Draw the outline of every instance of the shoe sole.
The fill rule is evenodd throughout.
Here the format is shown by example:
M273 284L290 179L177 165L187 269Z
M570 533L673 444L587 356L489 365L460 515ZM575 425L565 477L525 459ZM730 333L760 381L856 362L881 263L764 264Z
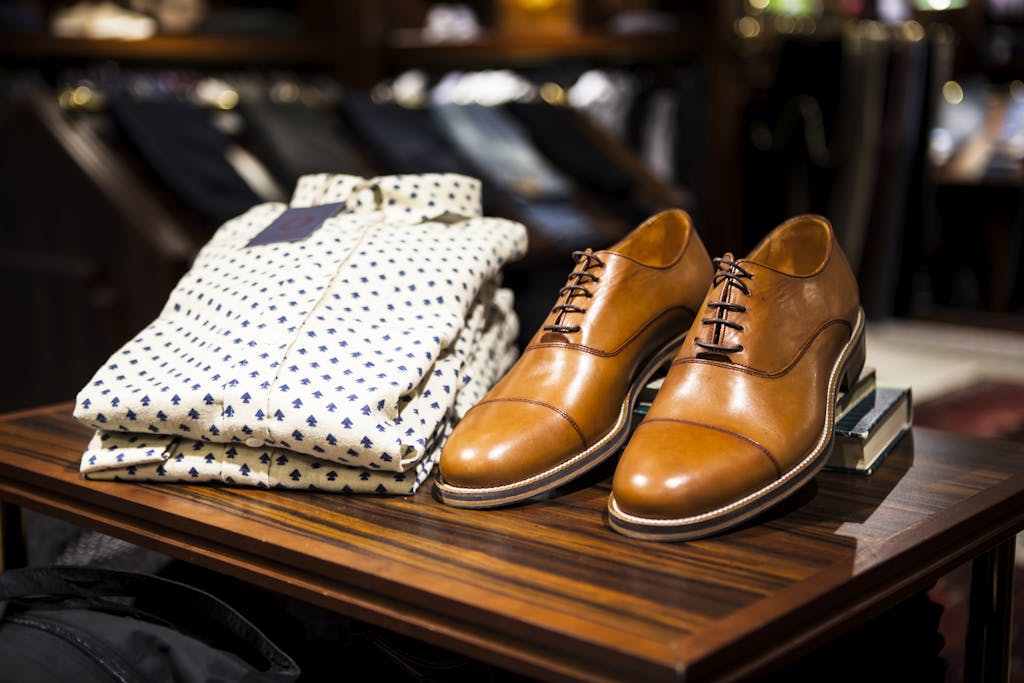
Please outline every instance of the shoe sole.
M622 447L629 435L632 424L634 407L639 393L650 380L656 371L674 358L685 339L684 334L667 342L643 365L633 381L623 401L615 423L604 436L585 450L572 456L554 467L526 479L500 486L484 488L468 488L455 486L444 482L439 470L436 475L433 489L435 494L444 503L450 506L465 508L483 508L504 506L525 500L554 489L580 476L605 461Z
M686 541L711 536L736 526L773 507L815 477L825 465L832 450L834 442L835 405L840 389L852 387L863 368L866 348L864 342L864 312L860 309L853 334L835 363L828 385L829 397L823 429L813 447L796 466L774 482L726 506L693 517L669 519L639 517L620 510L612 494L608 498L608 522L612 529L626 536L643 540L664 541Z

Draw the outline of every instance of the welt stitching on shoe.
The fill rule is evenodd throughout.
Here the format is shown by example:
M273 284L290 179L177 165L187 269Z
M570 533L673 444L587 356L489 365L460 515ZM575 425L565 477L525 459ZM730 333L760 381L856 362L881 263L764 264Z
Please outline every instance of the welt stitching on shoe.
M616 356L660 318L676 311L682 311L686 313L692 318L696 316L696 311L685 306L675 306L663 310L653 317L645 322L618 347L610 351L601 351L585 345L574 343L554 342L539 343L530 345L526 350L541 348L568 348L600 357L611 357Z
M523 398L507 397L505 398L499 398L489 399L478 402L474 408L485 404L501 402L521 402L545 407L555 412L565 419L573 428L577 433L584 448L588 447L587 441L581 429L568 413L554 405L539 400Z
M770 373L754 369L750 366L738 363L729 363L699 359L694 357L682 358L673 361L672 365L678 365L690 363L711 365L721 367L725 367L756 376L772 379L780 377L790 372L806 353L817 338L828 328L834 325L846 325L853 331L854 325L845 320L837 319L821 324L811 335L791 361L779 371L775 373Z
M765 447L752 439L743 435L727 429L694 421L676 418L650 418L643 421L637 428L638 430L645 425L657 422L663 422L678 423L705 428L725 434L733 436L753 446L762 452L772 464L776 472L777 478L782 476L782 469L777 461Z

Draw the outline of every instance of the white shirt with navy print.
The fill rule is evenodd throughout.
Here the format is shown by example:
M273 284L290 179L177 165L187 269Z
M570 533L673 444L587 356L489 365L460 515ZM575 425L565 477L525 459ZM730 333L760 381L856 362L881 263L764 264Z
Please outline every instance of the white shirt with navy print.
M499 286L502 266L526 253L526 230L520 223L481 215L479 180L451 173L373 177L323 174L301 177L289 207L311 207L345 202L340 211L298 241L275 241L274 222L288 207L280 203L261 204L224 224L202 248L189 271L176 286L159 316L113 355L78 394L73 417L97 429L80 467L87 478L145 481L224 482L229 484L367 493L411 494L426 479L454 422L500 378L516 358L517 321L510 291Z

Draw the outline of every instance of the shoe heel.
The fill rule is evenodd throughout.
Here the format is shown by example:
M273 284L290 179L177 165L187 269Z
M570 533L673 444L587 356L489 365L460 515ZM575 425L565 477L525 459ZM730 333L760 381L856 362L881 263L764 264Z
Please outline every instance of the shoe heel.
M842 392L846 392L853 388L859 378L865 364L866 356L866 343L863 329L862 329L848 358L841 377L839 389Z

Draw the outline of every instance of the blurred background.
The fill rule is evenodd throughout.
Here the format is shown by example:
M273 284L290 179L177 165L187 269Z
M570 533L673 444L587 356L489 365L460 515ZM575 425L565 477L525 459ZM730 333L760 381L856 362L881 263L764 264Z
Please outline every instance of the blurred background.
M172 288L219 224L261 201L287 201L298 176L318 172L359 174L461 172L484 179L484 212L523 221L530 233L530 253L504 273L515 293L523 343L541 323L569 269L572 249L608 247L652 213L671 206L688 209L711 255L745 254L778 223L795 214L814 211L830 218L858 278L868 322L868 359L882 383L912 386L916 425L1022 442L1024 429L1024 0L477 0L465 3L412 0L0 0L0 357L4 358L0 412L70 400L108 356L157 315ZM940 619L942 665L918 680L960 680L967 579L966 566L940 581L926 597L943 607L913 629L927 635ZM65 557L68 534L36 520L37 563ZM1013 680L1024 680L1024 591L1017 589ZM904 643L907 629L899 622L866 641ZM1024 552L1018 554L1018 581L1024 580Z
M689 209L710 252L743 254L778 223L797 212L819 212L831 218L858 276L870 319L929 321L987 331L1024 329L1024 288L1021 277L1024 122L1024 2L1009 0L741 0L722 2L631 0L494 0L458 3L424 1L204 0L1 0L0 10L0 268L4 329L0 350L9 360L0 410L69 399L107 356L156 315L169 291L219 223L260 201L287 199L298 175L318 171L370 174L457 170L485 179L485 212L521 219L531 230L531 254L508 272L526 337L536 328L565 277L572 248L609 246L649 214L672 205Z

